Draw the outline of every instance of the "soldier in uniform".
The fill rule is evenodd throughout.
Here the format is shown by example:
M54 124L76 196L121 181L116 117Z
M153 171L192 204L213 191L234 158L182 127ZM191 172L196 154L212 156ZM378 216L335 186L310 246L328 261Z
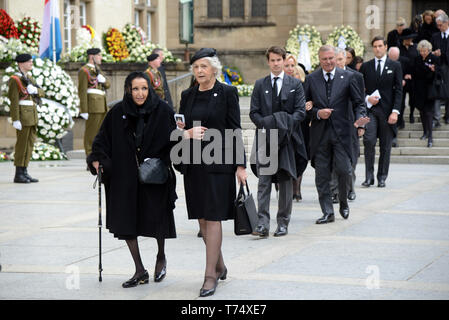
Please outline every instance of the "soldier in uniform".
M155 53L153 53L147 57L149 68L145 71L148 75L151 81L152 88L153 88L156 93L162 100L166 101L165 97L165 93L163 79L161 74L159 70L158 69L161 65L162 60L159 54Z
M161 60L161 64L158 70L161 74L163 81L164 90L165 98L166 102L168 103L170 107L174 108L173 102L171 96L171 95L168 84L165 69L164 57L164 53L163 49L159 48L154 48L151 53L155 53L159 55Z
M38 179L34 179L28 174L27 169L32 153L36 136L38 120L37 105L38 98L44 96L44 92L27 73L31 71L33 67L33 62L31 54L19 54L16 58L16 62L18 63L19 71L10 77L9 84L8 98L10 99L10 114L13 126L16 130L17 140L15 146L14 164L16 168L14 183L23 183L38 182Z
M86 156L91 153L92 143L106 115L107 111L106 95L105 90L110 87L110 83L103 75L99 66L102 60L101 50L97 48L87 49L88 63L79 69L78 78L78 92L80 100L80 116L86 120L84 138L84 145Z

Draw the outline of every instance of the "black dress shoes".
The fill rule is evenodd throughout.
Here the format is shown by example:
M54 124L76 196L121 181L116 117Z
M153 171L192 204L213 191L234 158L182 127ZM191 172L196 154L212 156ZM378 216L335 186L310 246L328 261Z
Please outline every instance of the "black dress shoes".
M16 167L16 170L14 179L14 183L31 183L31 182L26 176L24 173L24 167Z
M297 200L295 201L298 202L302 200L302 196L300 192L299 194L294 194L293 196L293 200Z
M217 279L218 280L226 280L227 276L227 269L225 266L225 268L220 274Z
M134 277L123 283L122 286L124 288L128 288L135 287L140 284L147 284L149 281L149 275L146 269L145 272L143 274L136 277Z
M428 139L428 142L427 147L431 148L433 145L433 141L430 137L430 139Z
M349 215L349 208L347 204L340 204L340 206L339 210L340 214L344 219L348 219Z
M35 183L40 181L39 180L35 178L33 178L28 174L27 167L21 167L23 168L23 172L25 176L28 180L30 180L31 183Z
M283 226L278 226L278 227L274 233L274 237L279 237L284 236L288 234L288 230L287 227Z
M206 276L204 281L205 283L207 279L214 280L215 282L214 286L212 288L208 289L201 288L200 291L200 297L205 297L213 295L215 293L218 282L218 279L212 277ZM204 287L204 284L203 285Z
M155 265L154 278L154 282L160 282L165 278L166 274L166 261L164 258L164 265L161 271L159 272L156 271L156 267ZM157 261L156 264L157 266Z
M374 179L370 179L372 180L365 180L362 184L363 187L371 187L369 186L374 185Z
M420 140L424 140L428 138L428 136L425 132L421 137Z
M411 113L410 116L409 120L411 124L415 123L415 119L413 115Z
M378 187L380 188L384 188L386 186L385 181L386 180L379 180L378 183Z
M335 221L335 218L333 213L329 213L331 214L324 214L323 217L322 217L316 221L316 224L323 224L330 223Z
M263 238L265 238L269 236L269 232L268 229L261 225L257 226L255 231L251 234L254 235L259 236Z
M348 200L351 200L352 201L356 199L356 195L354 191L350 191L348 195Z

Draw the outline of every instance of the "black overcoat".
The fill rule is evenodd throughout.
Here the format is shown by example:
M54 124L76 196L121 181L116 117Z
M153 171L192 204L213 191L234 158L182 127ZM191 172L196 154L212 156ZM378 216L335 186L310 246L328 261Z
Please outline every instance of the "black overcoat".
M122 101L115 105L108 113L93 143L92 152L88 157L87 161L93 173L92 161L98 160L104 167L104 180L106 192L106 228L116 236L145 236L159 238L172 238L176 237L173 211L176 198L176 179L170 162L170 151L173 144L170 140L170 133L176 129L173 109L152 91L151 98L151 106L144 129L142 146L139 152L139 163L148 158L161 158L170 170L168 181L164 184L160 185L140 184L138 180L138 169L136 157L136 146L133 125L133 118L135 111L130 105Z

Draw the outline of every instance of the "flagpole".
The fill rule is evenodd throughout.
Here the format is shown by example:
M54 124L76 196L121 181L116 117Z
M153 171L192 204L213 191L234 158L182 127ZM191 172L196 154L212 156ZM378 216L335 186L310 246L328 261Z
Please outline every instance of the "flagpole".
M55 30L55 12L53 12L55 7L54 3L52 3L51 10L49 11L53 13L51 14L52 20L52 37L53 55L53 63L56 63L56 47ZM50 0L53 2L56 0Z

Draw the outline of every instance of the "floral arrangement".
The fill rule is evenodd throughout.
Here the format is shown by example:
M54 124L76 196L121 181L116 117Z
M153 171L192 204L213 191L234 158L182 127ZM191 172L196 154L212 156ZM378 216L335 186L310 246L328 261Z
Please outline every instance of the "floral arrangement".
M253 91L254 87L253 85L241 84L239 85L236 86L236 87L238 91L238 95L241 97L247 97L251 96Z
M64 54L61 58L61 62L87 62L87 56L86 51L90 48L96 47L101 49L103 61L110 62L114 62L112 55L108 54L102 47L100 42L96 36L96 34L92 27L83 26L83 27L77 30L76 37L77 45L71 49L69 53ZM94 34L94 37L91 35Z
M36 161L57 160L67 160L67 156L63 153L57 148L52 145L45 143L40 142L36 142L34 145L33 151L32 153L31 160Z
M307 25L297 25L294 29L289 32L289 37L286 44L286 50L292 53L297 59L299 55L305 52L301 52L301 43L300 38L304 37L308 37L308 49L310 56L311 68L314 69L319 65L318 51L322 44L321 34L317 30L314 26Z
M77 89L69 75L60 67L48 59L43 60L37 57L33 62L33 68L31 73L37 84L45 91L45 98L52 100L61 104L66 107L71 117L76 117L79 113L79 99ZM8 89L8 82L11 75L18 71L17 63L14 63L6 69L2 80L2 84L1 88L2 96L0 99L0 111L3 106L4 112L9 112L10 101L7 97Z
M114 61L121 61L129 57L129 52L127 46L125 42L122 34L119 30L114 28L110 28L106 34L104 38L106 47L108 52L112 55Z
M136 47L131 53L128 59L127 60L131 62L147 62L147 58L151 53L153 49L157 48L161 48L163 51L164 58L164 62L178 62L182 61L178 58L175 58L172 53L165 48L153 43L149 42L148 42L143 45Z
M128 23L129 24L126 24L122 33L124 39L128 49L131 52L136 48L140 46L145 43L145 37L141 28ZM140 28L140 33L139 31Z
M4 9L0 9L0 35L5 37L6 38L19 38L18 31L13 20L12 19Z
M243 84L243 80L241 76L239 71L236 69L232 69L226 66L225 65L222 69L222 80L228 84L236 86L242 84Z
M82 28L85 29L90 33L91 39L92 40L94 39L96 34L95 35L95 31L93 27L89 25L83 25Z
M41 24L37 21L29 17L24 17L23 19L18 21L17 24L18 33L20 41L30 47L36 54L39 50L39 44L41 32Z
M72 128L74 123L72 119L69 114L66 110L64 106L51 100L46 99L42 99L42 104L37 108L38 114L38 118L37 135L39 141L43 141L47 143L54 144L56 141L56 139L60 139L67 133L66 128Z
M0 150L0 162L4 161L8 161L10 160L8 156L5 152L1 152Z
M329 34L326 44L327 44L344 49L347 47L350 47L354 49L357 56L363 56L365 50L363 42L360 37L354 29L350 26L345 26L343 25L339 27L335 27L331 34Z
M5 39L4 37L0 42L0 61L5 62L7 62L14 61L18 53L19 54L25 52L32 54L37 54L37 51L34 51L34 48L32 49L26 45L22 43L19 39L13 38Z

